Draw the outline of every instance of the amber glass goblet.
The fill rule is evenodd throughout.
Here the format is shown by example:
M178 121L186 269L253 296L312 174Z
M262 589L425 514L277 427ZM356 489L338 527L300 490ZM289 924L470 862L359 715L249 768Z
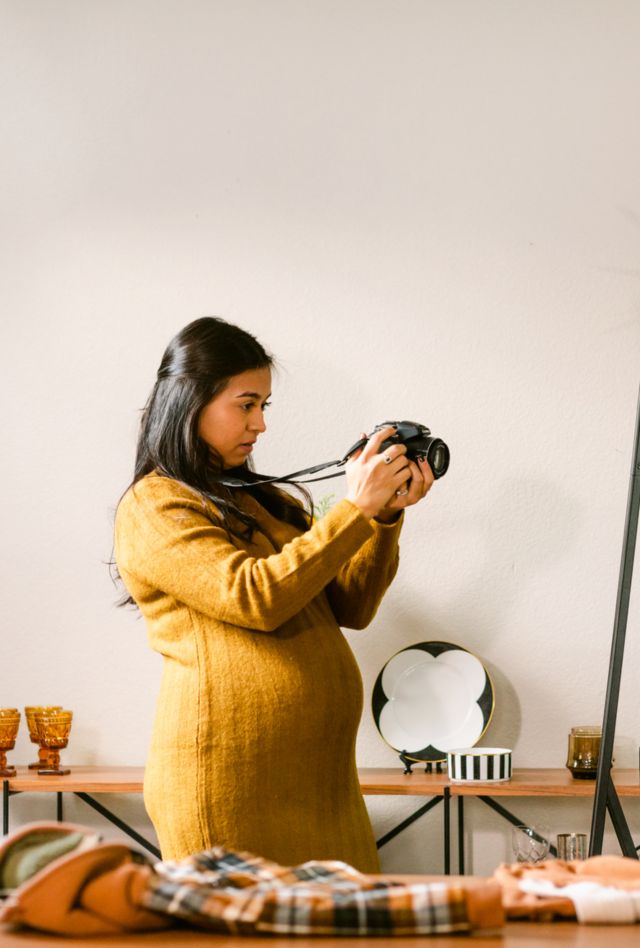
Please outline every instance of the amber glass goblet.
M12 777L16 775L16 771L15 766L7 764L7 751L14 749L20 721L20 712L16 709L0 709L0 777Z
M62 775L70 773L70 769L60 767L60 750L67 746L71 727L73 713L68 710L57 710L50 712L39 712L35 714L35 718L40 746L47 751L46 761L43 766L39 767L38 774L47 775Z
M38 713L50 713L62 710L62 706L25 706L25 714L29 731L30 738L33 743L39 745L40 741L34 716ZM48 758L48 752L46 748L40 747L38 753L38 760L28 765L29 769L38 769L46 766Z

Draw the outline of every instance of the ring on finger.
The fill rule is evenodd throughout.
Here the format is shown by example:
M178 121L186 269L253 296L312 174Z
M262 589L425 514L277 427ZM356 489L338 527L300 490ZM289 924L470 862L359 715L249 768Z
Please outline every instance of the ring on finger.
M406 487L402 489L396 490L396 496L399 497L408 495L409 491Z
M387 454L383 454L384 463L386 464L390 464L392 462L393 458Z

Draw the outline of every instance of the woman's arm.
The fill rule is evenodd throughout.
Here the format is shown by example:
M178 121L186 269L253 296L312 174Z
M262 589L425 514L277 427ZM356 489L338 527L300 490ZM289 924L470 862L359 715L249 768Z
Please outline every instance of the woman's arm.
M389 525L374 522L372 535L339 571L335 579L327 586L326 593L333 612L339 625L352 629L363 629L371 622L387 589L395 576L399 562L398 540L402 521L402 517Z
M206 515L199 500L186 488L169 478L149 477L137 483L121 501L116 517L116 561L124 581L147 588L150 598L160 590L198 611L227 623L264 631L272 631L292 617L324 589L374 532L374 527L353 504L344 499L307 532L287 543L280 553L264 557L254 557L233 545L224 530Z
M362 629L372 620L384 594L396 574L399 560L398 541L404 509L420 502L424 499L434 481L433 475L426 460L408 460L406 469L411 476L378 512L373 535L343 567L327 589L327 594L338 623L346 628ZM366 448L354 463L366 461L381 464L375 454L367 456ZM401 454L396 463L404 463Z

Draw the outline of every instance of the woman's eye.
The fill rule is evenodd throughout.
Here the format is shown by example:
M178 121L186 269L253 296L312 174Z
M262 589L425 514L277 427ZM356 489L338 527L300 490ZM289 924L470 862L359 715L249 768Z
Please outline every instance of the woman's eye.
M270 401L266 401L262 406L262 409L263 411L271 406L272 403Z

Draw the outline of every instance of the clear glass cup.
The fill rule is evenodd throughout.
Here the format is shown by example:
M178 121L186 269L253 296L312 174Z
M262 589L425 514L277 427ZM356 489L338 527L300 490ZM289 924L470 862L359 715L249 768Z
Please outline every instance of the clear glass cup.
M539 823L535 824L512 826L512 849L517 862L534 864L542 861L547 857L550 847L550 828L546 824Z
M587 834L583 833L563 833L557 835L557 849L558 859L569 861L586 859L587 855Z

